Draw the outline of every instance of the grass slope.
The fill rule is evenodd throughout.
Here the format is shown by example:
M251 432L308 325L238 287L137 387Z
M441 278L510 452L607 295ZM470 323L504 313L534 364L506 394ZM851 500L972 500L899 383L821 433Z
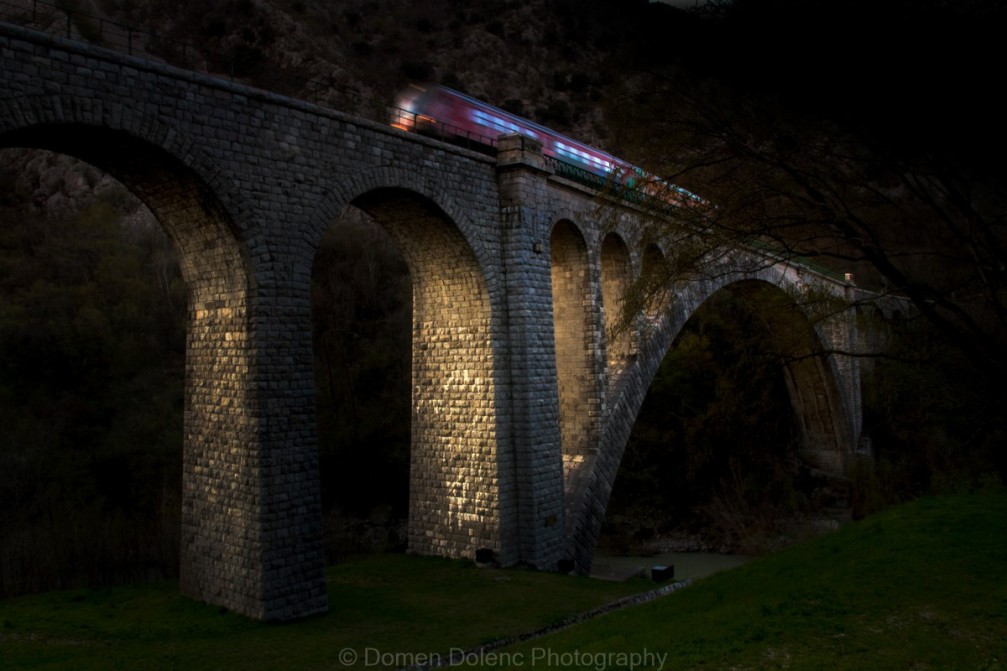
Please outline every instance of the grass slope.
M1005 669L1007 659L1007 493L925 499L889 511L824 537L717 575L655 602L616 612L544 638L466 659L464 668L695 669ZM480 570L458 561L385 555L330 568L328 575L332 613L283 625L258 623L178 596L176 583L43 594L0 602L0 669L323 669L396 667L538 628L652 585L643 581L619 584L520 570Z
M568 616L652 587L644 580L621 584L526 570L483 570L466 562L388 554L328 568L329 614L287 624L264 624L181 597L175 582L104 589L46 593L0 602L0 669L188 669L298 669L389 668L424 654L445 654L453 648L467 648L555 623Z
M896 508L826 536L711 577L658 602L610 614L552 636L497 651L497 658L484 657L482 668L580 667L605 669L634 668L699 669L1007 669L1007 495L999 494L929 498ZM636 660L618 653L637 653Z

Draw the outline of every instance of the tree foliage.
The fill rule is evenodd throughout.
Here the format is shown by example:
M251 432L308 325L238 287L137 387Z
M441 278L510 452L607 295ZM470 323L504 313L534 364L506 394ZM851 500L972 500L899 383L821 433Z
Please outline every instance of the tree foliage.
M722 238L759 239L788 254L813 259L854 274L861 285L903 296L976 366L998 380L1007 372L1007 310L1004 202L1002 100L992 94L991 78L995 38L1007 15L999 3L975 2L952 7L944 3L805 3L747 0L726 5L703 25L708 48L702 60L679 50L627 82L623 96L616 96L609 116L625 155L636 156L655 172L702 195L710 204L703 223ZM637 91L645 87L651 95L641 98Z
M896 298L900 309L883 313L886 350L869 352L882 358L863 362L866 375L865 426L875 448L875 467L855 474L854 505L861 512L888 501L948 487L974 485L985 476L1007 478L1002 411L1007 360L1007 211L1004 200L1004 102L994 86L996 53L1007 11L996 2L794 2L787 0L740 0L709 4L691 17L694 33L660 51L643 46L630 51L625 62L634 72L608 101L608 118L616 151L665 179L701 195L706 203L675 218L655 217L654 236L669 241L673 256L658 281L641 282L633 305L647 304L646 291L694 273L701 262L733 241L853 274L859 286Z

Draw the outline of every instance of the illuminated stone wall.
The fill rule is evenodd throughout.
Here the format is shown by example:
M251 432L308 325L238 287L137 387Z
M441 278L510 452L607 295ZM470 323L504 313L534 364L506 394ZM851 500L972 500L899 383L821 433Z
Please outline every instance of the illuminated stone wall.
M413 300L412 365L412 434L408 549L421 554L474 557L479 549L490 549L499 557L503 549L498 531L501 523L500 494L501 474L497 459L497 388L494 365L492 308L482 270L470 247L446 214L405 191L378 192L356 201L395 240L410 269Z
M595 331L597 321L595 317L599 305L592 291L592 266L588 261L587 246L579 233L568 221L560 221L554 228L551 236L553 329L556 362L566 506L568 518L572 512L571 507L597 449L597 430L601 415L603 398L599 387L601 381L597 365L597 355L602 345L600 334Z

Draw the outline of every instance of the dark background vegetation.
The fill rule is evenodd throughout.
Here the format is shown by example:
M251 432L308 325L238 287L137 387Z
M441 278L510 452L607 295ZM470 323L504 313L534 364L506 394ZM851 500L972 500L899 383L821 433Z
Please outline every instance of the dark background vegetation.
M322 242L314 266L312 288L319 446L323 483L323 506L326 517L326 554L331 561L352 553L405 549L405 522L408 512L411 396L410 371L412 305L408 268L390 238L359 211L350 211L332 228Z
M642 545L664 534L700 534L712 547L769 548L797 519L831 514L843 504L855 517L922 493L973 487L1004 477L1003 307L1003 107L994 75L1004 8L992 1L947 2L737 0L687 12L641 1L571 0L273 2L247 0L213 3L110 0L80 6L199 45L207 68L271 89L352 111L381 108L407 80L437 80L602 146L719 203L722 235L757 235L841 270L855 269L859 283L913 298L904 315L885 324L889 348L865 364L869 382L865 421L874 455L838 483L802 468L779 356L768 348L755 305L727 292L696 313L662 367L636 427L613 495L608 542L617 549ZM171 575L177 572L184 358L185 289L167 243L148 213L117 185L95 171L60 157L7 152L0 180L0 594ZM329 558L360 550L400 549L408 493L410 301L406 266L386 237L354 212L335 223L316 260L312 287L321 460Z
M8 171L0 171L2 224L0 231L0 425L2 432L0 472L0 593L67 587L83 581L110 582L152 578L177 570L180 525L181 456L186 294L172 250L154 221L131 218L139 204L120 188L104 190L73 211L32 212L29 189ZM98 184L94 170L84 173Z
M771 334L755 308L742 296L727 289L715 295L689 320L655 377L631 435L609 505L603 547L616 552L632 552L660 546L662 538L669 535L692 539L691 549L760 551L778 535L785 524L805 516L820 513L824 507L822 485L798 459L800 440L783 375L782 360L766 346Z

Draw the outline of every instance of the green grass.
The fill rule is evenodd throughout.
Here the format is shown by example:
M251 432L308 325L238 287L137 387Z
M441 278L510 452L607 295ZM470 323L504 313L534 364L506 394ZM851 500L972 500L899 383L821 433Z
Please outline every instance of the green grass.
M703 669L1007 669L1007 493L924 499L886 512L832 534L697 582L694 586L651 603L612 613L552 635L471 659L460 668ZM180 597L175 583L50 593L0 602L0 669L323 669L392 667L536 629L652 585L643 581L621 584L522 570L482 570L463 562L404 556L379 556L329 568L330 614L288 624L263 624ZM356 664L343 664L344 649L356 655ZM635 660L618 654L650 655ZM377 652L398 657L378 659Z
M580 668L632 668L611 653L638 653L639 668L706 669L1007 669L1007 496L1002 494L929 498L882 513L832 534L697 582L694 586L658 601L607 615L551 636L497 651L499 658L481 668L531 668L549 662L549 652L577 653ZM565 660L552 656L553 667Z
M181 597L176 582L128 586L108 589L55 592L0 601L0 669L245 669L346 669L339 656L345 648L359 655L354 668L387 668L387 664L374 664L376 653L443 654L454 648L467 648L555 623L571 615L652 587L644 580L621 584L519 569L502 571L476 568L469 562L386 554L330 567L327 572L330 613L288 624L265 624Z

